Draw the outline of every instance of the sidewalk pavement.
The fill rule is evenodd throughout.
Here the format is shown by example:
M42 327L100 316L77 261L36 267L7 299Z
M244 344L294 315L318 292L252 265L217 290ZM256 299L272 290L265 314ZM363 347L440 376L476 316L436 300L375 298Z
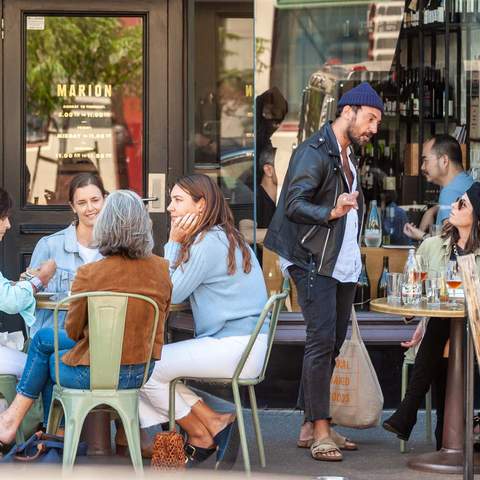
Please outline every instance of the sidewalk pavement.
M324 477L329 480L444 480L462 479L462 475L449 475L431 474L412 470L407 467L407 460L417 454L434 450L434 444L428 444L425 439L424 411L419 413L419 419L411 438L407 445L408 451L404 454L400 453L399 440L392 434L380 427L363 430L355 430L338 427L338 431L347 436L359 444L359 451L343 452L345 459L341 462L328 462L316 461L311 458L309 450L296 448L297 436L302 419L300 411L268 410L261 413L261 422L266 451L267 463L266 473L275 474L298 475L314 479ZM260 471L259 462L250 416L247 415L249 443L252 464L254 471ZM241 453L235 465L235 470L242 470ZM392 411L384 411L383 418L387 418Z
M338 428L338 431L348 436L359 444L359 451L344 452L344 460L340 462L326 462L316 461L311 458L309 450L296 448L296 439L302 419L300 412L289 410L261 410L260 417L266 453L267 467L262 470L259 464L255 439L251 421L250 411L246 409L245 414L249 447L253 473L253 478L308 478L314 480L460 480L462 475L451 475L431 474L410 470L407 466L407 460L416 454L433 451L435 445L426 443L425 436L424 412L419 412L419 419L408 445L408 453L402 455L399 450L399 442L397 438L380 427L364 430L357 430ZM117 456L111 457L80 457L74 470L74 478L97 479L106 480L111 477L117 480L134 477L129 459ZM9 468L7 464L0 467L0 479L32 478L32 472L37 480L59 478L59 465L46 472L42 465L34 464L24 465L16 464ZM233 479L244 478L242 457L240 452L233 472L213 472L214 458L202 464L201 468L180 473L177 478ZM156 477L172 478L172 472L164 472L153 471L148 468L149 461L145 460L145 479ZM392 411L384 411L384 419L390 415ZM480 475L476 475L475 479L480 479Z

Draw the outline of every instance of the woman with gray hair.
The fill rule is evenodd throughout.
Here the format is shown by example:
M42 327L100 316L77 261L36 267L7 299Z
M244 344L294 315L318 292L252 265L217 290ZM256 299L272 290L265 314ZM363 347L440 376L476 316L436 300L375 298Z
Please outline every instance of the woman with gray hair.
M150 217L140 198L136 193L126 190L118 190L109 195L94 227L94 241L105 259L79 267L72 288L72 294L94 291L111 291L141 294L152 298L158 305L160 313L152 356L153 360L159 360L163 341L164 324L169 308L172 289L167 261L152 254L153 242ZM28 354L24 372L19 382L15 399L7 410L0 415L0 448L6 449L15 437L16 430L36 398L42 393L45 412L49 412L53 385L55 379L53 333L53 328L42 328L33 338ZM71 302L64 330L59 330L60 376L62 385L68 388L89 389L89 338L87 300L82 298ZM119 383L118 389L138 388L141 383L149 349L149 342L154 313L152 308L143 301L131 298L127 307ZM154 366L153 361L150 365L150 374Z

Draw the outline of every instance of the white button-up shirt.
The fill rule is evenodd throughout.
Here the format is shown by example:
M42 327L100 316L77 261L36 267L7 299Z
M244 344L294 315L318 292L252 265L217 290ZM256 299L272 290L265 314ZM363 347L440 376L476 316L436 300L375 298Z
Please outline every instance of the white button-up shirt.
M332 275L333 278L343 283L352 282L357 283L361 270L361 260L360 249L358 243L358 215L357 210L351 209L346 215L346 222L343 240ZM350 192L357 190L357 177L356 170L352 162L350 157L352 153L351 149L347 147L347 154L348 162L353 178L352 186ZM340 143L337 144L341 156L342 150Z

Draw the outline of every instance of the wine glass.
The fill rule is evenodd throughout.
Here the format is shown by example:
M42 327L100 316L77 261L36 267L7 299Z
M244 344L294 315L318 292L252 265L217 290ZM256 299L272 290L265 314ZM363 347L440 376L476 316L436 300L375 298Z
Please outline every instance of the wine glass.
M455 290L462 285L462 281L458 267L457 261L449 261L447 265L446 272L446 280L448 287ZM448 304L452 308L459 308L460 305L456 302L455 296L453 296Z
M415 259L417 263L418 269L418 271L420 276L419 281L421 282L422 286L422 293L423 291L423 287L427 278L427 274L429 269L429 265L428 258L424 256L416 254Z

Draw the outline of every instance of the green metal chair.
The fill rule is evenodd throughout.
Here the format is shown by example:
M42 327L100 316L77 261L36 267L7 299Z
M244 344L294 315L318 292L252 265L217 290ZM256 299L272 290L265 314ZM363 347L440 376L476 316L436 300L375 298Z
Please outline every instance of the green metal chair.
M121 361L127 304L130 297L145 301L153 307L155 314L148 359L145 368L142 387L147 378L159 316L158 305L150 298L137 294L101 291L76 294L66 298L56 304L54 315L55 380L52 402L50 409L47 432L51 433L55 432L63 415L65 416L65 429L63 463L63 470L68 472L72 470L76 455L80 435L85 418L92 409L101 405L106 405L117 412L124 426L132 462L136 472L141 474L143 467L140 445L138 403L138 389L117 390ZM84 297L88 298L89 345L90 355L90 390L70 389L61 386L59 375L58 329L58 310L60 305Z
M243 413L239 387L242 386L248 386L249 396L260 461L262 467L266 466L264 446L259 419L254 386L258 384L264 380L267 366L272 347L279 315L288 294L287 289L282 292L272 295L267 302L260 315L255 328L245 349L231 378L180 377L173 379L170 383L169 396L169 418L171 431L175 430L175 388L177 383L182 380L192 380L211 383L231 384L235 404L245 471L249 475L251 470ZM263 365L259 375L254 378L240 378L240 375L256 340L270 312L270 322L268 334L268 345Z
M416 354L413 347L407 350L404 355L404 361L402 367L401 399L403 399L406 393L408 382L408 370L409 366L415 364L415 358ZM432 407L431 388L427 393L425 399L425 411L426 417L425 422L426 432L426 438L427 442L431 443L432 439ZM406 441L400 439L400 452L405 454L406 450Z

